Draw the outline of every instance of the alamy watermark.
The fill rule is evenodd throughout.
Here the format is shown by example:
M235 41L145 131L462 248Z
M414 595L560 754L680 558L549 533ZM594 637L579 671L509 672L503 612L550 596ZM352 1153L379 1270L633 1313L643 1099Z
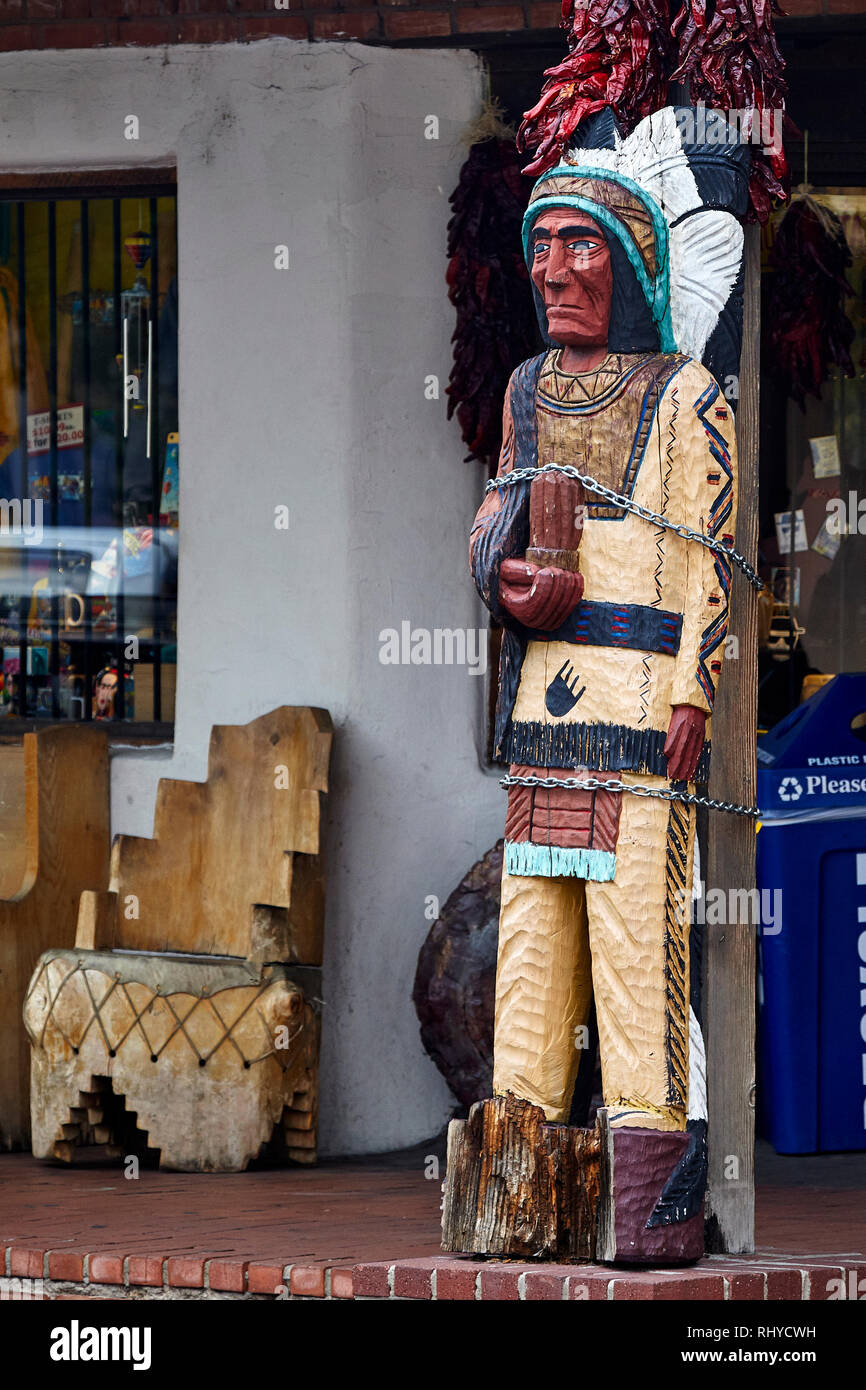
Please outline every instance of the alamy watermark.
M777 936L782 931L782 888L733 888L712 887L708 889L702 881L697 886L699 891L687 896L683 889L678 889L674 894L674 908L678 922L692 921L701 925L750 925L760 927L763 936Z
M841 497L828 499L826 506L827 516L825 524L827 531L832 538L849 535L866 535L866 497L860 497L855 490L849 490L847 501Z
M484 675L487 669L488 630L481 628L414 628L409 620L403 620L398 628L386 628L379 632L379 662L384 665L454 665L467 667L469 675Z
M681 138L691 143L710 146L728 144L732 139L760 146L765 153L776 155L782 151L784 111L773 109L759 111L753 108L719 110L708 108L700 101L694 108L679 108L676 113L676 122Z
M0 498L0 535L11 535L40 544L43 538L43 514L44 502L40 499L10 499Z
M0 1279L0 1301L42 1301L45 1297L45 1285L43 1278L20 1277L16 1276L8 1277L3 1275Z
M132 1326L81 1326L79 1319L72 1319L69 1326L58 1326L52 1329L49 1356L54 1361L114 1361L131 1362L133 1371L148 1370L151 1365L152 1331L150 1327Z

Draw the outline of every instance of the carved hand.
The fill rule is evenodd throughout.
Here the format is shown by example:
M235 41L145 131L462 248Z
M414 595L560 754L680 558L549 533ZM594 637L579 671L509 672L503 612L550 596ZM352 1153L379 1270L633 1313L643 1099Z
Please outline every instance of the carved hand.
M553 630L559 627L578 604L583 592L584 584L583 575L552 567L540 567L522 560L503 561L500 572L499 596L502 606L525 626L546 630Z
M704 741L706 714L703 710L686 704L674 707L663 752L668 760L668 777L674 781L690 781L694 777Z

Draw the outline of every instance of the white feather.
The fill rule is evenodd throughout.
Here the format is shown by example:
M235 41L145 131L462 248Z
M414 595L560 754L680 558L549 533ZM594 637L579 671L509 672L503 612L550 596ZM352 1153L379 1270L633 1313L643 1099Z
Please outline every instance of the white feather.
M694 1010L690 1006L689 1015L689 1090L687 1119L692 1120L707 1120L706 1063L704 1041Z
M670 230L670 256L671 316L673 332L679 351L701 360L708 340L735 285L742 261L744 238L742 226L732 214L716 210L709 210L692 214Z

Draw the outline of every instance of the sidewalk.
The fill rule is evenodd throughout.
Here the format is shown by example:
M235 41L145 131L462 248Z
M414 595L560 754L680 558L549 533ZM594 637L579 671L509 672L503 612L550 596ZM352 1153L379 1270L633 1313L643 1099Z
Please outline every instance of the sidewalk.
M330 1161L309 1169L273 1169L233 1175L191 1175L142 1170L139 1179L127 1180L118 1166L53 1168L28 1155L0 1155L0 1271L9 1280L43 1280L34 1291L48 1298L373 1298L519 1300L675 1299L796 1300L836 1297L866 1296L866 1155L781 1160L765 1152L758 1172L773 1180L757 1188L756 1255L746 1258L710 1257L688 1270L634 1271L596 1266L546 1265L445 1256L439 1251L440 1182L425 1178L425 1158L440 1147L436 1141L403 1153L349 1161ZM8 1283L6 1297L14 1296L20 1286Z

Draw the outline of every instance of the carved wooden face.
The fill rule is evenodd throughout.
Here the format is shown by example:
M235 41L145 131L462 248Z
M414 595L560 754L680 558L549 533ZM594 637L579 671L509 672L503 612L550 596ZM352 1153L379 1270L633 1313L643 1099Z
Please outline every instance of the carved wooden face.
M545 305L550 339L567 346L601 346L607 344L613 282L609 247L600 226L583 211L570 208L557 208L540 214L532 230L531 278Z

